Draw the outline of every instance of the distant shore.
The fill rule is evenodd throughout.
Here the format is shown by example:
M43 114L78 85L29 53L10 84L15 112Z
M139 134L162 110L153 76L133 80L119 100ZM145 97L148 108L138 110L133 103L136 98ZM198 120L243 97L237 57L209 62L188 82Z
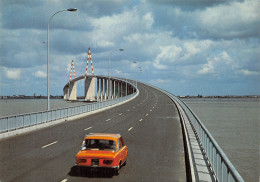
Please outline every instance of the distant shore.
M260 98L260 95L249 95L237 96L233 95L219 96L205 96L201 95L193 96L188 95L186 96L178 96L176 97L183 98ZM18 95L19 96L14 95L12 96L0 96L0 100L18 99L47 99L47 96L41 96L43 95L38 96L34 96ZM51 94L50 98L53 99L63 99L63 96L52 96ZM79 96L76 98L80 99L84 98L83 96Z

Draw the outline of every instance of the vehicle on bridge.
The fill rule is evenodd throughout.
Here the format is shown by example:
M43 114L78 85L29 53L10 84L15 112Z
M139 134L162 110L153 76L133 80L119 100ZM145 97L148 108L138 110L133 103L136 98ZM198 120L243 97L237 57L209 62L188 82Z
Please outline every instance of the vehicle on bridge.
M95 133L91 133L87 135L86 136L82 144L82 149L77 153L76 158L76 163L79 167L100 168L108 168L113 170L114 174L118 175L118 172L121 167L122 166L126 165L128 150L127 146L124 144L122 136L119 134L111 134Z

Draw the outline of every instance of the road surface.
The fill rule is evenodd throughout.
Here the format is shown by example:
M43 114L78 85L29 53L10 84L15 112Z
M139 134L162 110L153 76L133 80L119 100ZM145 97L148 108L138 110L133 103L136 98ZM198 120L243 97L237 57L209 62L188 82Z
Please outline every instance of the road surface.
M12 137L0 140L0 182L14 181L25 182L53 181L57 182L76 181L153 181L186 181L186 174L182 133L181 126L177 110L172 101L165 95L157 90L139 83L140 94L137 98L123 105L73 121L69 121L53 126L25 134ZM90 132L107 133L120 133L123 137L125 143L128 147L129 152L128 154L127 165L122 167L117 176L112 176L101 170L97 171L85 171L80 175L77 171L77 167L74 166L76 153L80 150L82 141L85 135Z

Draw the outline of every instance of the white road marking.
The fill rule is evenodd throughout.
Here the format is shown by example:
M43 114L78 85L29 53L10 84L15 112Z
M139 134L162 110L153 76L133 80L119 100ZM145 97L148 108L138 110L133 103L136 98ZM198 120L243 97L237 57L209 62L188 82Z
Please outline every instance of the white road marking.
M145 115L148 116L148 114Z
M153 108L154 108L154 107L153 106Z
M89 127L89 128L84 129L85 131L91 129L93 127Z
M121 116L123 113L118 114Z
M56 144L58 141L54 141L56 142L53 142L44 146L41 147L44 148L45 148L52 145Z
M112 119L108 119L105 121L110 121Z
M130 131L134 128L132 127L131 127L127 130Z
M127 110L129 113L130 110L131 109Z
M141 122L143 119L138 120Z
M135 108L134 106L133 108Z
M69 180L66 179L64 179L60 182L67 182Z
M152 110L149 111L152 112Z

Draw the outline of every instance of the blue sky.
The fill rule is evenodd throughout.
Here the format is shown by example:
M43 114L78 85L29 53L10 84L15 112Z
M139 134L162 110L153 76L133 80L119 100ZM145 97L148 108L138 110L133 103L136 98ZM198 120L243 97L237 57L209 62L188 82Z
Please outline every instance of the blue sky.
M110 74L114 76L125 77L142 81L159 87L178 95L260 95L260 89L260 12L260 2L256 0L233 0L227 1L195 0L142 0L138 1L122 0L52 0L48 1L20 0L12 0L8 1L0 0L0 41L0 95L17 95L21 94L30 95L46 95L47 83L46 71L47 53L47 24L50 17L57 11L69 8L78 8L78 12L63 12L55 15L50 24L50 95L63 95L63 87L69 80L71 59L74 61L76 76L85 75L88 46L91 49L95 75L108 75L108 58L112 50L123 48L123 52L116 51L111 54ZM78 85L79 95L83 95L83 82Z

